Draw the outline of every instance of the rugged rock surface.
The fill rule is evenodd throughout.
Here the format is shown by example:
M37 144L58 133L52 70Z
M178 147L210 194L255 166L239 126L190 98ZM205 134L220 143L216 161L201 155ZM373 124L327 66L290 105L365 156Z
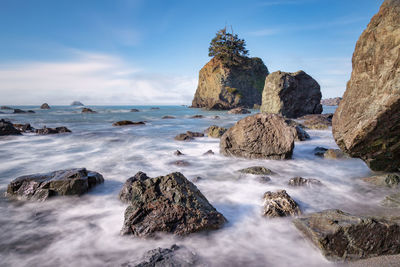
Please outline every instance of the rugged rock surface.
M132 184L136 181L143 181L149 179L149 177L144 173L140 171L139 172L134 175L134 176L127 179L123 186L123 187L119 193L119 199L124 202L129 203L132 199Z
M131 190L132 194L131 201L125 212L125 218L123 227L121 233L125 235L129 234L140 237L151 236L159 232L172 233L178 235L185 235L196 232L219 229L226 221L223 215L218 212L208 201L192 182L188 181L181 173L177 172L154 178L148 178L142 181L138 179L131 184Z
M276 192L271 192L269 191L264 194L263 215L270 217L278 217L293 216L300 215L301 211L297 203L287 194L285 190L280 190Z
M92 188L97 185L104 182L103 176L96 172L89 171L84 168L77 169L61 170L43 174L37 174L21 176L12 181L8 186L6 196L12 199L25 200L30 200L43 201L56 196L75 195L79 196L87 192Z
M141 121L137 122L133 122L128 120L122 120L124 121L119 121L112 124L112 126L121 126L136 125L145 125L145 122Z
M319 180L311 178L295 177L293 178L291 178L288 183L289 186L296 186L294 187L301 186L305 186L322 185L322 184Z
M331 125L332 127L332 120L333 114L329 113L325 114L320 114L306 115L299 118L297 118L301 121L305 128L312 129L321 130L328 129Z
M192 140L196 137L204 137L204 133L196 132L187 131L186 133L179 134L173 139L180 141L188 141Z
M35 133L41 135L55 134L64 133L69 133L71 132L68 128L63 126L61 127L51 128L47 128L45 125L44 128L40 129L35 129Z
M238 172L246 174L261 175L267 175L276 174L271 170L262 166L252 166L254 167L250 167L239 170Z
M343 99L340 97L336 97L334 98L322 99L321 102L322 105L329 106L338 106L340 102Z
M50 109L50 107L47 103L43 103L40 107L40 109Z
M385 0L379 11L371 20L367 28L362 34L357 42L352 60L353 70L345 92L333 119L333 134L336 142L341 149L354 157L360 158L365 161L370 168L375 171L398 171L400 167L400 60L399 52L400 48L400 0Z
M260 58L243 58L241 63L237 65L228 65L217 58L213 58L200 70L198 86L192 103L192 107L212 109L222 110L226 110L241 106L248 108L252 108L256 104L261 104L261 95L264 85L265 78L269 73L267 68Z
M308 114L320 114L322 111L322 106L320 103L322 97L319 84L310 76L303 71L299 71L294 73L289 73L278 71L267 76L262 96L262 104L260 110L262 112L280 114L289 118L296 118Z
M159 248L151 250L145 253L145 254L139 263L137 261L133 261L127 262L121 265L123 267L177 267L187 267L196 266L197 261L199 260L197 255L183 246L172 245L171 248Z
M73 101L70 105L73 106L83 106L85 105L80 102L78 101Z
M380 186L395 187L399 187L400 185L400 173L384 173L386 174L375 175L370 177L362 178L362 180L375 185Z
M83 113L96 113L98 112L91 110L93 109L88 108L84 108L80 111Z
M215 125L211 125L213 126L208 127L205 131L208 137L216 138L220 138L227 130L226 128L217 126Z
M13 113L15 114L19 114L32 113L36 113L32 110L27 110L27 111L19 109L14 109Z
M321 251L327 259L336 261L349 260L355 260L383 255L400 254L400 225L395 222L377 218L370 217L356 216L337 210L326 210L324 211L306 215L304 217L295 219L294 222L295 226L307 236Z
M21 135L20 131L14 127L14 125L9 121L4 119L0 119L0 136L11 135Z
M244 108L240 107L236 108L235 108L228 111L228 114L249 114L252 113L248 110Z
M285 121L280 115L274 114L258 114L249 116L239 121L232 127L221 137L220 146L220 151L223 155L250 158L279 159L287 159L291 158L294 146L294 141L297 134L295 128L287 125Z

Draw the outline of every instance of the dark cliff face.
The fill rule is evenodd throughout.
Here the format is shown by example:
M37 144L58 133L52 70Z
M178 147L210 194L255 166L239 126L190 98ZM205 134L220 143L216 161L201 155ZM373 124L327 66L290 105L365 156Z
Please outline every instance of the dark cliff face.
M229 109L241 106L249 108L253 108L254 104L260 105L262 91L264 86L265 78L269 73L267 68L260 58L247 58L243 57L240 62L234 65L228 65L218 58L213 58L200 70L198 86L192 103L192 107L206 108L211 109Z
M333 134L336 142L340 148L354 157L358 157L364 160L372 170L381 171L395 171L400 169L400 60L400 0L384 1L379 11L371 20L367 28L362 34L357 42L352 60L353 71L342 100L333 118Z

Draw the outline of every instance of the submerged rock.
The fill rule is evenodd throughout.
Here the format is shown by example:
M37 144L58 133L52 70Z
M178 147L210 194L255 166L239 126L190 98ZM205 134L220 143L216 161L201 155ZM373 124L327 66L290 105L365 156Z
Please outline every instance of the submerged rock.
M332 120L333 114L329 113L325 114L318 114L306 115L299 118L298 119L303 121L302 123L306 128L311 129L321 130L328 129L331 125L332 127Z
M50 107L47 103L43 103L40 107L40 109L50 109Z
M338 106L340 102L343 99L340 97L336 97L334 98L322 99L321 102L322 105L329 106Z
M205 131L208 137L216 138L220 138L227 130L226 128L217 126L215 125L211 125L213 126L208 127Z
M14 125L9 121L4 119L0 119L0 136L11 135L21 135L20 131L14 127Z
M88 108L84 108L80 111L83 113L96 113L98 112L91 110L93 109Z
M74 106L84 106L84 104L83 104L79 101L74 101L69 105Z
M220 146L220 153L227 156L235 156L249 158L280 159L287 159L291 158L293 151L295 138L297 134L295 128L287 125L282 117L276 114L256 114L240 120L221 137Z
M271 192L269 191L264 194L263 213L264 216L273 217L278 217L293 216L300 215L301 211L297 203L289 196L285 190L279 190L276 192Z
M384 174L371 176L371 177L362 178L362 180L367 182L378 186L397 187L400 185L400 173L386 173Z
M195 116L191 116L190 118L197 119L204 118L204 116L202 115L193 115Z
M44 128L40 129L35 129L35 133L41 135L55 134L64 133L69 133L71 132L68 128L63 126L61 127L51 128L47 128L45 125Z
M262 96L262 104L260 110L261 112L278 114L290 118L296 118L308 114L320 114L322 111L322 106L320 103L322 97L319 84L310 76L303 71L292 73L278 71L268 75L266 79Z
M130 109L130 112L140 112L140 110L138 109L132 108L134 109Z
M320 249L322 253L327 259L335 261L354 260L385 255L400 254L400 226L397 222L371 217L351 215L339 210L325 210L325 211L309 214L301 218L298 218L293 221L296 227Z
M182 160L179 160L171 162L171 164L182 167L190 166L191 165L188 161Z
M6 196L12 199L43 201L56 196L77 195L79 196L87 192L92 188L97 185L104 182L103 176L96 172L89 171L84 168L75 169L61 170L48 173L27 175L19 177L12 181L8 186Z
M399 53L400 47L399 33L400 29L400 1L394 0L385 0L379 11L371 20L367 28L362 34L357 42L352 60L353 69L350 80L347 84L347 88L333 118L333 135L338 146L353 157L361 158L373 171L398 171L400 167L400 61Z
M240 169L238 172L246 174L261 175L267 175L276 174L271 170L262 166L252 166L254 167L243 168L245 169Z
M228 114L249 114L252 113L248 110L244 108L240 107L236 108L235 108L228 111Z
M172 233L178 235L187 235L191 233L218 229L222 227L226 220L208 201L192 182L188 181L184 175L178 172L154 178L148 178L142 181L138 179L131 184L131 190L132 194L131 201L125 212L125 218L123 227L121 231L123 235L132 235L141 237L152 236L158 232Z
M216 58L211 59L200 71L198 86L192 103L192 107L222 110L226 110L241 106L248 108L252 108L254 104L261 104L261 94L264 86L265 78L269 73L267 68L260 58L251 58L243 57L238 64L226 64L223 60Z
M159 248L151 250L145 253L140 263L133 261L127 262L121 265L123 267L162 267L166 266L171 267L190 267L195 265L199 259L197 255L183 246L178 246L174 244L169 248Z
M289 186L296 186L294 187L301 186L309 186L318 185L316 186L322 185L321 181L317 180L318 179L309 178L297 177L293 177L295 178L291 178L288 183Z
M145 122L141 121L137 122L133 122L128 120L122 120L124 121L119 121L112 124L112 126L122 126L137 125L145 125Z
M162 119L174 119L177 117L167 115L165 116L163 116Z

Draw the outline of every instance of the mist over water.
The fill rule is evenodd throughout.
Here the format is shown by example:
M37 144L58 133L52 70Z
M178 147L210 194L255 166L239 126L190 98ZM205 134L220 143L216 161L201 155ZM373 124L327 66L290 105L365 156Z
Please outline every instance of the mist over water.
M203 137L190 142L174 141L174 136L187 130L202 131L213 124L228 127L247 115L232 115L225 112L212 112L178 106L163 106L158 110L150 110L151 106L137 107L141 112L128 112L132 107L112 106L92 107L98 114L81 114L80 109L73 107L53 107L49 110L35 109L36 114L1 114L0 118L7 118L16 123L30 123L34 128L64 126L72 130L71 134L40 136L32 135L0 137L0 266L118 266L126 261L139 260L146 251L159 247L169 247L173 244L184 245L198 254L205 264L211 266L333 266L292 225L291 218L271 219L261 216L263 192L284 189L301 205L303 214L333 208L362 215L378 208L382 197L382 193L362 182L359 178L372 175L366 165L359 159L333 160L322 159L314 156L313 149L318 146L337 148L330 130L309 130L311 141L296 142L293 159L285 161L263 160L251 160L225 157L219 154L219 139ZM230 221L220 230L204 234L194 234L184 238L162 235L156 239L143 239L119 235L126 206L118 200L118 193L124 182L140 170L152 177L180 171L190 180L198 176L204 178L195 184L214 207ZM83 167L101 173L106 182L82 197L63 197L40 203L21 203L8 201L4 196L7 184L18 176L77 167ZM239 174L236 170L256 165L262 165L276 172L268 183L260 183L256 176ZM296 176L319 179L324 185L319 187L293 188L287 185L288 180ZM148 121L145 126L112 127L112 123L119 120ZM191 165L186 167L174 166L171 162L179 159L188 161ZM178 157L172 153L178 149L186 155ZM197 113L206 117L202 119L189 118ZM173 115L176 119L160 119L165 115ZM215 155L202 155L209 149L214 151ZM213 119L216 114L221 119ZM33 107L21 107L28 110Z

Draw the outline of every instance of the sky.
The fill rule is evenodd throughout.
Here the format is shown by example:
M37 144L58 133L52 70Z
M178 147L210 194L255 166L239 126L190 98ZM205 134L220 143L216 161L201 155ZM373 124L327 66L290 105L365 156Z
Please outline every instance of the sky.
M323 98L341 96L344 92L351 73L351 58L357 40L384 0L185 0L56 0L0 0L0 105L36 105L46 102L52 105L67 105L75 99L89 105L137 105L156 104L163 105L190 104L196 89L199 70L209 61L208 52L209 43L217 31L227 25L245 41L251 57L260 57L271 72L279 70L289 72L303 70L319 82Z

